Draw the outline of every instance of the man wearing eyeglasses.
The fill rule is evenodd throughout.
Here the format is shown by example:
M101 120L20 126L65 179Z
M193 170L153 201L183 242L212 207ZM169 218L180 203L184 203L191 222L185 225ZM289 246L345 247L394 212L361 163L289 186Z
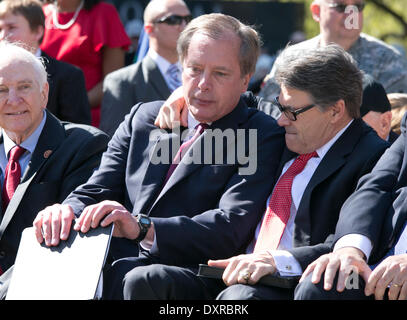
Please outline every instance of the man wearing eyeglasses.
M149 2L144 11L144 28L149 37L149 50L145 58L139 62L111 73L104 81L100 128L111 136L133 106L139 102L149 102L157 100L165 100L175 88L179 87L181 80L181 67L176 49L176 45L179 35L186 25L192 18L189 10L183 0L154 0Z
M362 0L314 0L311 5L310 9L314 20L318 22L320 26L320 35L295 45L302 49L324 46L330 43L335 43L339 45L349 53L356 61L358 66L364 73L369 74L385 88L386 92L407 92L407 60L398 52L394 48L379 40L366 34L361 33L363 25L363 10L366 3ZM275 80L275 68L272 68L271 72L265 79L264 86L259 95L268 100L270 100L279 93L279 87ZM261 107L265 111L271 106L264 103Z
M370 171L389 144L380 138L360 117L360 108L362 93L362 75L351 56L338 45L332 44L326 46L302 50L294 46L284 50L275 62L277 83L281 86L281 92L272 103L281 113L277 123L285 129L285 138L286 148L282 156L276 184L266 203L266 209L262 221L258 224L254 237L245 254L222 260L214 260L207 262L211 266L224 268L223 280L227 287L218 295L218 299L226 300L259 299L293 299L295 289L264 285L259 281L264 275L277 274L281 276L298 276L315 259L331 250L333 237L342 205L355 189L359 178ZM359 239L346 237L337 243L337 248L346 247ZM258 100L246 100L252 107L256 107Z

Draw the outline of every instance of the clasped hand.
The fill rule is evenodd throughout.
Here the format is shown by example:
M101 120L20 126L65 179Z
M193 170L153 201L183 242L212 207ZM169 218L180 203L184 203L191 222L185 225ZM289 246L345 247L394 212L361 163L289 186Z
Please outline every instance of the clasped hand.
M374 294L376 300L382 300L388 287L388 300L407 300L407 254L396 255L390 256L385 259L372 271L363 258L363 254L358 249L347 247L322 256L309 265L301 277L300 282L302 282L308 275L312 273L311 281L315 284L319 283L324 272L324 290L331 290L336 273L338 277L336 291L341 292L344 290L347 277L352 270L363 278L366 284L364 292L366 296Z
M136 218L119 203L114 201L102 201L102 202L92 205L86 207L78 219L76 219L73 229L84 233L88 232L90 228L95 228L99 226L105 227L114 222L114 227L113 236L131 239L136 239L140 231ZM55 204L39 212L33 223L37 240L40 244L45 240L46 246L57 246L61 240L67 240L75 217L72 209L69 205Z

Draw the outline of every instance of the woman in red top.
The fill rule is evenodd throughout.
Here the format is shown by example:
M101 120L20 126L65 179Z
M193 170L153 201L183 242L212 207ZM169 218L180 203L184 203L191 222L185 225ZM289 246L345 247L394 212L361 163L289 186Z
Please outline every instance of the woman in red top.
M124 55L131 42L125 31L117 11L113 5L99 0L57 0L47 4L43 8L46 18L45 24L46 28L41 48L45 52L56 59L64 61L80 67L84 72L89 101L92 108L92 125L98 127L100 118L100 105L103 93L102 89L103 79L107 74L124 66Z

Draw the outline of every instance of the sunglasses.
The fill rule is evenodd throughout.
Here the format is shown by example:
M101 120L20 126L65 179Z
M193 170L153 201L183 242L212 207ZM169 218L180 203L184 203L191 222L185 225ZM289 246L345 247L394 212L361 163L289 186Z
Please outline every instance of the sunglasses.
M154 21L154 23L164 23L170 25L181 25L185 20L185 24L187 24L192 20L192 16L190 15L185 16L175 15L171 15L162 18L158 20Z
M347 7L350 6L354 6L359 10L357 11L362 12L365 6L365 3L361 3L357 4L349 5L341 3L329 3L328 6L330 8L332 8L339 13L343 13L345 12Z
M298 115L316 106L317 105L313 104L303 107L304 108L295 109L289 106L282 106L279 102L279 96L275 97L273 103L280 111L281 112L291 121L296 121Z

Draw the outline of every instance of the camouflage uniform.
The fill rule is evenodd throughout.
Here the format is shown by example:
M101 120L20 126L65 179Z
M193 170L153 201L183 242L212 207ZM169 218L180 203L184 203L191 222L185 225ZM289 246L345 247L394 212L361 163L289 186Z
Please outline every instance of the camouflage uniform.
M383 42L371 36L361 33L360 37L352 47L348 51L356 61L360 69L366 73L370 74L374 79L382 84L387 93L398 92L403 92L407 93L407 59L402 56L397 50ZM273 67L270 73L265 79L265 84L259 94L263 99L271 100L280 93L279 86L273 80L275 72L275 67ZM313 38L294 45L299 48L314 48L320 45L320 35ZM271 108L264 105L261 109Z

